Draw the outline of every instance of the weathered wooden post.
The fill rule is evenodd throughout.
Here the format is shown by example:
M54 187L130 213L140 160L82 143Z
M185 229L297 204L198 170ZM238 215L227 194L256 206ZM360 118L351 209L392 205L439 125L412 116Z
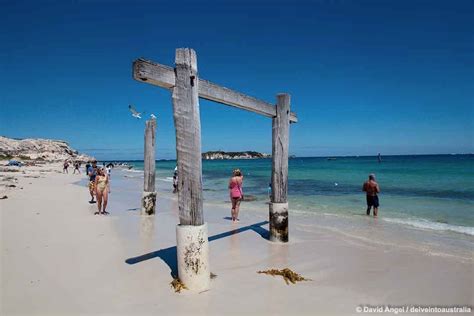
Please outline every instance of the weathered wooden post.
M272 189L271 202L269 206L270 241L288 242L288 204L287 200L288 186L288 157L289 139L290 107L290 94L277 94L276 115L272 121Z
M201 291L209 289L210 282L209 253L207 226L204 222L203 213L202 186L201 135L199 103L199 83L197 69L197 58L194 50L186 48L176 49L175 66L175 83L172 95L174 120L176 132L176 142L178 173L178 203L180 224L176 228L177 241L178 273L180 279L190 290Z
M144 191L142 195L142 200L141 215L153 215L155 212L156 201L155 182L155 140L156 120L152 119L146 121L145 133L144 156Z

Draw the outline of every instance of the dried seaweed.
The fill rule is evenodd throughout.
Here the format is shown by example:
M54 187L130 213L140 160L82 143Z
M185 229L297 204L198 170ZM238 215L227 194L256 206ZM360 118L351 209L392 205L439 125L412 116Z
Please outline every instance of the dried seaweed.
M256 273L262 274L266 274L274 276L278 275L283 277L283 278L287 285L289 285L289 281L290 282L294 284L299 281L311 281L311 279L307 279L303 277L299 274L294 272L288 268L285 268L281 270L276 269L272 269L264 271L259 271Z
M187 290L188 288L178 279L180 278L174 278L172 282L170 283L171 287L173 287L176 293L181 293L181 290L185 289Z

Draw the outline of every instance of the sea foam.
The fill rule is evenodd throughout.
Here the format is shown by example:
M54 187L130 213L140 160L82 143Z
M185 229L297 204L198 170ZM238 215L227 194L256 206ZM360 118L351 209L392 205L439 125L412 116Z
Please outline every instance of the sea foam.
M458 233L462 233L467 235L474 236L474 227L460 226L443 223L434 222L424 219L417 219L409 218L411 219L391 218L383 218L383 220L387 222L399 224L412 226L417 228L434 230L441 231L450 231Z

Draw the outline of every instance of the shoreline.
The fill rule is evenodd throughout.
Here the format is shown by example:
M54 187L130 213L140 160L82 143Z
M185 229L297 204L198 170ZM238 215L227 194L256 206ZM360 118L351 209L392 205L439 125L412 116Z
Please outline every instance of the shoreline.
M474 249L474 227L445 224L423 219L399 218L386 216L382 213L376 220L371 216L367 217L364 210L359 213L350 212L344 213L337 213L319 212L296 209L290 201L290 221L296 218L299 221L321 222L326 224L320 224L319 227L325 229L330 226L333 232L340 232L344 235L349 228L354 238L362 238L369 239L368 234L362 231L368 225L375 221L385 229L391 231L393 239L398 241L400 235L409 237L411 243L416 243L420 240L424 240L423 252L430 247L430 243L441 244L432 252L441 253L445 253L452 256L451 249L461 258L468 259L473 256L468 249ZM268 219L268 206L267 202L259 197L258 201L242 202L243 209L257 215L263 220ZM157 185L157 190L162 197L171 198L177 198L170 192L171 180L167 178L157 177L156 181ZM225 196L221 199L216 199L214 195L209 199L204 191L204 201L206 205L212 205L213 208L226 209L230 207L229 201L225 201ZM137 185L141 185L143 170L133 169L135 170L123 170L127 179L137 181ZM384 240L389 244L393 244L393 240ZM460 248L464 248L463 254L459 254ZM355 231L354 226L359 229ZM206 216L206 209L203 214ZM384 235L382 239L387 239Z
M474 261L472 254L474 247L474 238L471 234L458 231L433 229L429 227L420 227L398 222L393 218L381 216L375 218L366 215L362 212L358 214L323 213L302 211L293 208L290 202L289 220L290 224L290 237L296 224L300 230L309 222L309 227L323 230L329 233L336 234L358 240L362 240L371 243L418 250L423 253L440 256L455 257L465 262ZM205 220L214 222L225 221L225 217L229 216L230 201L209 199L204 195L204 212ZM262 200L241 203L241 216L252 218L256 218L260 221L268 220L268 204ZM162 199L176 200L177 196L170 192L171 184L167 178L156 177L158 196ZM121 169L126 180L133 181L138 186L142 185L144 171L135 169L131 170ZM208 214L206 206L212 211L219 210L223 217L218 218L212 213ZM471 228L464 226L458 226L462 228ZM377 230L377 225L381 227Z
M245 203L241 206L241 223L233 224L227 220L229 204L204 200L204 215L209 228L211 271L218 276L211 281L211 290L202 294L174 293L169 284L172 280L176 225L178 221L176 195L159 192L156 216L144 217L139 215L142 179L124 177L127 173L114 170L111 177L110 216L93 216L96 205L89 205L87 188L79 182L84 176L62 175L48 165L49 171L26 170L25 174L18 174L18 184L24 188L12 192L8 199L0 201L2 220L2 314L132 314L145 315L160 313L183 315L191 313L213 315L250 313L260 315L289 314L312 315L316 313L352 315L358 305L474 305L472 272L473 266L472 251L470 257L447 254L420 238L421 234L394 239L399 230L363 217L359 221L366 235L359 236L360 227L349 221L340 227L341 219L324 216L309 217L290 214L290 243L276 244L265 240L268 212ZM288 286L281 278L259 275L255 271L286 267L312 280ZM246 304L230 304L231 297Z

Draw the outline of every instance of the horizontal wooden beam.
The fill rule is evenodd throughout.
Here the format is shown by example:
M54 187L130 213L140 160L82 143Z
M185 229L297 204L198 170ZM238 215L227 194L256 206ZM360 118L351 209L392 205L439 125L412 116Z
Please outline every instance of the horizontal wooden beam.
M276 109L274 105L247 95L238 92L218 85L203 79L199 79L199 97L205 99L249 111L272 118L276 116ZM133 76L135 80L144 82L161 87L169 89L173 88L175 84L175 75L174 68L143 59L138 59L133 62ZM298 120L296 114L291 111L289 118L291 123L296 123Z

